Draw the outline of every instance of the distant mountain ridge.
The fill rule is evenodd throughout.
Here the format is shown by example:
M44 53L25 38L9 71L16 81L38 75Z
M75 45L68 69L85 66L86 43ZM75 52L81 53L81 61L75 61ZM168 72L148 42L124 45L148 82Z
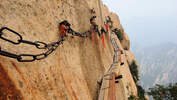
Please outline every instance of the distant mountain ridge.
M177 67L176 69L177 63L177 44L171 43L165 43L167 44L163 44L150 47L141 49L137 47L133 49L135 55L139 63L140 69L141 79L140 77L140 82L142 85L146 90L151 87L155 84L166 84L172 82L172 83L177 82Z

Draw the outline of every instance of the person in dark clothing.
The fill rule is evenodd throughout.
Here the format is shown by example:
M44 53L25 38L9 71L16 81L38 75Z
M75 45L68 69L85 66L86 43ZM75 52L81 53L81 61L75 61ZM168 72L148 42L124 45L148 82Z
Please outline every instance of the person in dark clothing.
M90 18L90 24L93 25L93 29L97 31L98 31L98 25L96 23L96 16L94 15ZM94 14L95 14L96 13L94 9L95 8L91 9L91 13Z
M93 25L96 25L96 21L94 20L96 20L96 16L92 16L90 19L90 23Z
M102 26L101 30L101 34L106 33L106 32L103 26Z
M96 16L92 16L90 19L90 25L91 23L90 32L90 36L92 40L93 41L94 41L95 33L98 29L98 25L96 23Z
M94 8L91 9L91 14L95 14L96 13Z
M124 78L123 77L123 75L118 75L120 76L115 77L115 83L119 83L118 79Z

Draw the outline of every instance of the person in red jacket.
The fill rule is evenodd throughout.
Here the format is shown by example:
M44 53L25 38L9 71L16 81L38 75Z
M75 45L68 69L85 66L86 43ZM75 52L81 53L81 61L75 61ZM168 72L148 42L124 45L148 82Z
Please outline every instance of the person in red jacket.
M95 34L95 33L98 29L98 25L96 23L96 16L92 16L90 20L91 27L90 28L91 36L92 42L94 42Z
M59 24L59 28L58 26L59 30L59 33L61 38L64 39L65 36L66 38L69 28L70 30L70 25L67 20L65 20L60 23Z
M104 37L104 33L106 33L106 32L103 26L101 28L101 32L100 36L102 41L103 46L105 49L105 44Z
M109 30L109 24L107 23L105 24L106 30L107 33Z

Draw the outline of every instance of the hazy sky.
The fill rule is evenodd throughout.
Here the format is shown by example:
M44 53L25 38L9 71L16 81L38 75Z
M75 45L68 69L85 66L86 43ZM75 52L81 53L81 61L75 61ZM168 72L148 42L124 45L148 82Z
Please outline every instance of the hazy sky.
M120 18L121 23L128 34L131 41L131 45L150 46L156 44L160 44L170 42L177 43L177 0L102 0L104 4L106 4L110 10L118 14Z

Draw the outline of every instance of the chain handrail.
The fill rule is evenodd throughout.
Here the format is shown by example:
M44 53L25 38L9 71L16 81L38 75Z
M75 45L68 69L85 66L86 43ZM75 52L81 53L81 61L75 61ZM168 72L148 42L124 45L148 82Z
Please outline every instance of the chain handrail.
M31 62L37 60L41 60L47 57L49 56L47 55L49 55L56 50L59 45L65 40L61 39L60 40L54 43L50 46L51 45L47 45L48 50L47 51L43 53L37 54L33 55L35 54L18 54L20 55L15 54L5 51L1 50L1 47L0 50L0 55L1 55L12 58L17 59L17 61L22 62Z
M31 62L36 60L40 60L45 58L49 55L54 51L56 50L59 45L63 43L64 39L62 37L56 42L55 42L48 44L44 42L40 41L34 41L36 42L25 40L23 39L22 35L19 35L21 34L7 27L2 27L0 30L0 39L1 39L15 45L18 45L23 43L24 44L32 45L36 47L38 49L49 49L46 52L34 55L35 54L19 54L19 55L5 51L1 50L1 46L0 49L0 55L1 55L12 58L16 59L20 62ZM68 21L62 21L67 23L65 23L69 28L64 30L69 34L73 34L71 35L80 37L85 38L91 37L91 31L89 30L83 33L81 33L74 31L71 27L70 29L70 24L68 23L66 22ZM4 36L5 33L8 34L5 32L3 31L7 31L8 33L15 34L17 38L17 40L16 41L8 39L8 38ZM98 28L98 25L95 25L96 27L97 28L93 30L96 32L98 32L99 36L103 34L104 32L102 28L101 30L101 34L100 31ZM91 16L95 18L97 17L95 16ZM90 34L86 34L89 33L90 33ZM91 25L93 25L92 23Z
M2 27L0 30L0 38L15 45L18 45L22 43L36 46L36 48L41 49L46 49L47 45L46 43L39 41L31 42L33 41L23 40L23 37L17 32L7 27ZM10 40L2 35L6 33L4 32L5 30L10 32L16 35L17 35L18 39L17 41ZM41 46L42 45L44 46Z
M4 40L15 45L17 45L21 44L21 43L35 46L38 49L49 49L46 52L38 54L19 54L19 55L5 51L2 50L0 46L0 55L1 55L12 58L17 59L17 61L22 62L31 62L37 60L41 60L47 57L56 50L59 45L63 43L64 39L62 38L61 38L56 42L55 42L48 44L44 42L40 41L36 41L34 42L26 40L23 40L23 37L20 35L21 34L7 27L2 27L0 30L0 39ZM89 36L85 33L89 32L89 31L82 33L76 32L72 29L70 28L66 30L66 32L75 36L82 37L82 38L86 38ZM15 34L17 36L18 40L14 41L9 39L4 36L5 33L8 34L5 32L4 31L10 32L11 34Z

